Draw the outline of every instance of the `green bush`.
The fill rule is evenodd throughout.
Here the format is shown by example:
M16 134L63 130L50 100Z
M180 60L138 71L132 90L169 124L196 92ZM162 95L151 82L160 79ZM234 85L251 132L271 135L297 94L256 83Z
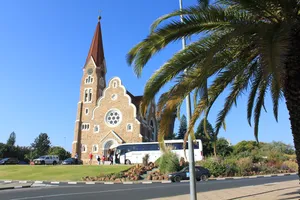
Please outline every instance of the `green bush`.
M228 158L223 161L225 166L226 166L226 170L224 176L230 177L232 176L236 176L238 174L239 170L238 166L236 165L237 159L235 158Z
M167 151L160 157L159 162L159 169L161 173L169 173L178 171L180 169L179 160L176 154L170 151Z
M282 164L282 168L288 167L287 168L287 169L293 172L297 172L298 170L298 164L296 162L292 161L284 161Z
M240 175L245 176L243 175L248 175L252 170L253 163L251 158L249 157L245 158L240 158L237 162L237 163L239 174Z
M199 162L200 165L206 168L210 171L211 175L215 176L213 177L225 176L226 174L226 170L227 170L226 166L223 161L217 158L213 158L211 157L204 161Z

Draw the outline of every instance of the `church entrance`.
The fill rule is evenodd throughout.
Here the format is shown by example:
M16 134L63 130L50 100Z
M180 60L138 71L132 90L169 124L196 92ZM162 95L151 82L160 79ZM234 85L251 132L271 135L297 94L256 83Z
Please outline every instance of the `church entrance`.
M118 142L113 139L111 139L107 140L105 143L104 141L103 150L104 150L103 153L106 159L108 160L111 155L113 156L114 154L114 149L118 144Z

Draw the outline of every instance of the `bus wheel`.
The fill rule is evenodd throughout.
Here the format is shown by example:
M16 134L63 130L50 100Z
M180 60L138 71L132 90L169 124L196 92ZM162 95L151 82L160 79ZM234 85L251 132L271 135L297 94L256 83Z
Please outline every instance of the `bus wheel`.
M125 162L126 165L130 165L131 163L131 161L127 159Z

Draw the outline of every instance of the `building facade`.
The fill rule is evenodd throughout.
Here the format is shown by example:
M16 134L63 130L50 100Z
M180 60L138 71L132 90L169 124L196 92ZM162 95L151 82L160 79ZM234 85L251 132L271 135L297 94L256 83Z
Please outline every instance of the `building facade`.
M78 103L77 114L75 125L74 138L72 149L73 156L77 153L80 159L86 164L90 158L88 156L91 152L94 156L99 155L108 156L109 150L116 145L124 143L141 142L157 141L157 122L155 116L155 110L156 106L154 100L148 107L145 117L141 115L139 108L143 96L135 96L126 89L120 78L115 77L106 83L106 76L107 68L105 62L100 20L99 19L85 64L83 68L83 74L80 87L80 99Z

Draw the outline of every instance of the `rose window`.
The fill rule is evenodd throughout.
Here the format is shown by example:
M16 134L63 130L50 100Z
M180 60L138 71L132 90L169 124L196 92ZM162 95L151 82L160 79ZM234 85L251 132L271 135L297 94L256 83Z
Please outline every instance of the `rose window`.
M106 115L106 123L110 126L117 126L121 121L121 113L119 111L115 110L113 110L109 111Z

